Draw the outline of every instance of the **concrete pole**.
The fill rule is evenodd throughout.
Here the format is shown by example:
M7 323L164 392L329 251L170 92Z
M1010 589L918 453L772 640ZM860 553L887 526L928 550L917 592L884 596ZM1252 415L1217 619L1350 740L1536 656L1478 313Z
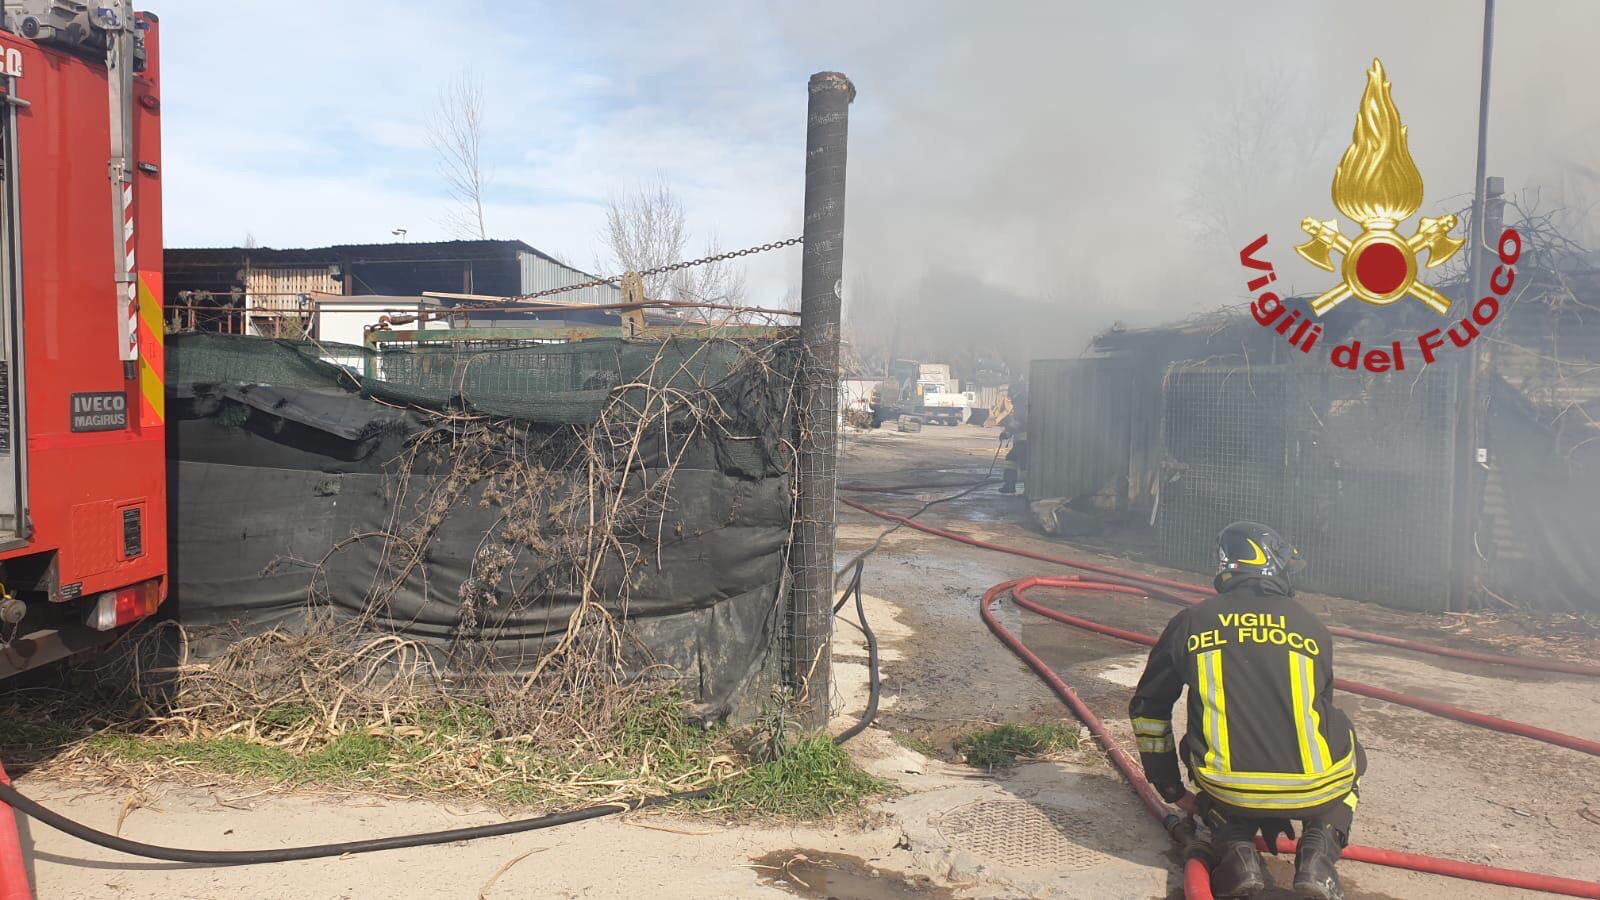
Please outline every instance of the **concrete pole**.
M821 72L810 77L806 146L801 313L800 431L797 464L798 520L791 562L794 580L790 612L787 680L807 702L800 715L807 728L822 729L829 717L833 575L837 476L836 472L840 327L848 115L856 91L847 77L837 72Z
M1483 446L1480 402L1483 341L1474 341L1468 349L1457 384L1456 475L1453 501L1454 515L1450 608L1461 612L1474 606L1483 568L1476 533L1481 516L1485 468L1478 455ZM1484 255L1489 239L1499 237L1486 231L1486 157L1495 0L1484 0L1477 149L1473 208L1469 231L1470 292L1462 308L1469 310L1484 293Z
M1493 37L1494 0L1485 0L1482 39L1480 94L1478 114L1477 151L1471 231L1471 300L1475 302L1483 294L1484 282L1483 252L1490 238L1497 238L1498 234L1490 235L1485 228L1486 181L1487 121L1489 103Z

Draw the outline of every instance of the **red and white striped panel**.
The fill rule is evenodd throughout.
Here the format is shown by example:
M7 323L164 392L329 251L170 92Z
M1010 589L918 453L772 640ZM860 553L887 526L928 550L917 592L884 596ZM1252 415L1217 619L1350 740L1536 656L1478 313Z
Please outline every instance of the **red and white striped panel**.
M136 273L133 189L131 180L122 185L124 211L123 234L125 246L127 281L122 287L125 292L124 304L125 322L124 343L121 356L123 361L137 361L139 356L138 337L138 298Z

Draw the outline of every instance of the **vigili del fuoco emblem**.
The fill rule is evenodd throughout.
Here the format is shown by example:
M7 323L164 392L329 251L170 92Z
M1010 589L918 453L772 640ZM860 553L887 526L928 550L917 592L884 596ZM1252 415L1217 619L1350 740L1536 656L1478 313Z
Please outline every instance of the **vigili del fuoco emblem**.
M1338 270L1343 282L1311 300L1310 309L1320 317L1351 296L1375 305L1389 305L1409 294L1441 315L1449 314L1451 299L1419 281L1419 257L1426 250L1426 267L1433 268L1447 261L1464 245L1464 240L1449 236L1458 223L1455 214L1421 218L1414 235L1401 237L1397 227L1420 208L1423 198L1423 179L1408 150L1407 132L1394 103L1381 61L1373 59L1351 141L1336 169L1332 184L1332 200L1338 210L1362 228L1353 239L1341 233L1336 219L1305 218L1300 225L1312 238L1294 249L1303 258L1326 271L1336 271L1331 255L1335 251L1343 258Z

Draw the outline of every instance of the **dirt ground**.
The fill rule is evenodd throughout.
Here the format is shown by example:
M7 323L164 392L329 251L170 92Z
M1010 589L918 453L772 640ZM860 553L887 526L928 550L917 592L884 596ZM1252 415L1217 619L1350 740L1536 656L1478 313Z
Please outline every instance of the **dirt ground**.
M848 745L860 764L900 786L865 827L736 827L704 818L634 815L481 842L293 864L219 869L130 861L33 823L28 832L38 897L192 898L539 897L570 898L836 897L840 898L961 897L1156 898L1182 896L1168 840L1091 745L1060 760L989 775L952 761L950 738L981 723L1058 720L1067 714L1057 699L989 634L977 617L977 597L992 583L1019 576L1060 572L1057 568L900 529L886 538L865 568L868 613L883 648L883 708L878 724ZM1600 881L1600 760L1345 693L1338 701L1356 723L1370 756L1354 838L1358 843ZM451 827L496 820L495 812L429 803L266 795L227 786L151 790L142 798L23 778L24 791L78 819L142 841L211 848L273 847ZM1340 675L1599 740L1600 694L1593 682L1438 659L1340 640ZM1600 660L1600 640L1556 621L1408 615L1329 598L1309 598L1329 622L1488 649ZM848 436L841 477L860 482L964 481L985 473L993 457L996 431L964 426L905 434L883 431ZM1139 647L1080 633L1001 604L1000 618L1063 676L1131 747L1125 701L1144 660ZM1163 569L1109 554L1115 539L1075 548L1027 529L1021 500L986 489L928 509L922 519L979 537L1150 572ZM1352 898L1530 897L1520 892L1348 862L1341 865ZM1091 595L1057 596L1033 595L1099 621L1154 633L1172 613L1163 604ZM843 728L866 700L865 654L859 631L840 623L835 652L835 728ZM837 550L841 563L871 544L886 523L842 507ZM905 513L946 492L871 497L879 507ZM1276 863L1274 873L1285 884L1290 868Z

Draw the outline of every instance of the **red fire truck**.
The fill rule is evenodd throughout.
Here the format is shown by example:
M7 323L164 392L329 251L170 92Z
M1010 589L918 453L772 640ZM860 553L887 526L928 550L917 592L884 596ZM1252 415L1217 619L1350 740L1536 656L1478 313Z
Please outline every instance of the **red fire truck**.
M167 567L164 433L159 42L156 17L132 11L130 0L6 0L0 40L0 678L98 645L155 611L165 597Z

